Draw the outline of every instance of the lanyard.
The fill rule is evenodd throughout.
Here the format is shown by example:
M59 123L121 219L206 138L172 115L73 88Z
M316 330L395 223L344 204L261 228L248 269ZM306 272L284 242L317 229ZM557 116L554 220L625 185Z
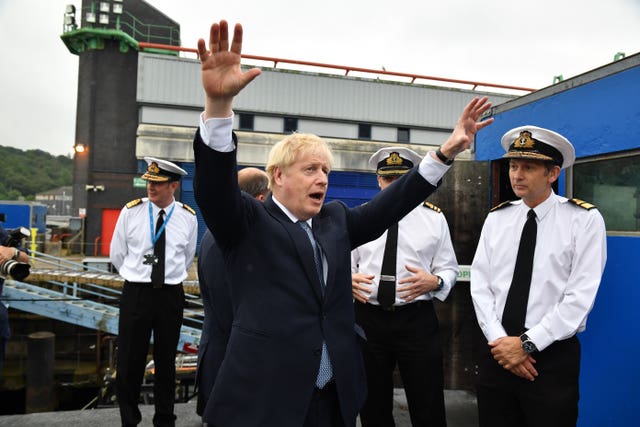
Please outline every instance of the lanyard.
M166 226L170 219L175 208L175 202L173 205L160 229L159 229L157 233L158 234L154 233L154 229L153 225L154 223L153 218L152 203L149 203L150 230L151 241L153 246L156 242L159 237L163 232Z

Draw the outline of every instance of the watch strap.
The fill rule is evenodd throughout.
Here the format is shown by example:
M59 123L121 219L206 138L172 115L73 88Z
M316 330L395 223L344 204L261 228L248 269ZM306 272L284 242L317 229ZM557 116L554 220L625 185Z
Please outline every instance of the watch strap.
M440 147L438 147L435 152L436 156L446 165L450 165L454 162L454 158L449 158L444 155L441 150Z
M530 340L530 339L526 333L520 336L520 339L522 343L522 347L525 352L529 354L538 351L537 347L534 342Z

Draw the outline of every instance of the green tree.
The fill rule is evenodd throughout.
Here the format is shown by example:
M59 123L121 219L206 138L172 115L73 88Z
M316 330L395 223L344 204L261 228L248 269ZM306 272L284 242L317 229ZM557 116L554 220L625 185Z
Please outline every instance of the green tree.
M0 200L34 200L37 193L65 186L72 185L73 175L73 163L71 158L63 156L54 156L42 150L22 150L11 147L0 146Z

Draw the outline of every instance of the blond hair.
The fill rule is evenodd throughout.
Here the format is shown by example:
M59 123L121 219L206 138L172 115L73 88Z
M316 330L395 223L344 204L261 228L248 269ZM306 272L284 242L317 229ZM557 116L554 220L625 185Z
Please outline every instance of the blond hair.
M307 154L316 154L325 157L331 167L333 160L333 156L329 147L323 139L313 134L293 133L275 144L270 151L265 171L269 178L269 187L273 191L274 181L274 170L277 167L283 170L293 164L300 155Z

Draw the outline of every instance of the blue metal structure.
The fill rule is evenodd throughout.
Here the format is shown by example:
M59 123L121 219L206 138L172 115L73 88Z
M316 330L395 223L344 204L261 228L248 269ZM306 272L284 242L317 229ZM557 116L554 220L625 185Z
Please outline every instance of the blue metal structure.
M332 171L329 176L329 187L326 199L327 202L333 200L341 200L349 206L353 207L369 201L379 190L375 174L371 173L336 171ZM206 226L196 202L193 187L193 180L195 169L195 163L182 162L178 165L187 171L188 175L181 179L181 188L180 201L187 204L196 210L198 221L198 238L197 243L198 249L203 235L206 229ZM146 167L146 162L139 160L139 167L142 172Z
M4 303L14 309L39 315L91 329L98 330L114 335L118 335L118 323L119 309L117 305L121 292L120 290L97 284L105 281L122 280L119 276L106 273L102 270L52 257L45 254L36 253L40 260L48 260L53 264L57 265L58 269L47 270L49 274L57 276L59 280L48 280L47 288L36 285L9 279L5 281L2 299ZM185 322L196 326L190 326L183 324L177 349L181 352L188 350L193 351L199 344L202 326L203 313L185 308ZM190 304L202 305L193 295L185 295ZM95 300L112 301L113 305L93 301ZM36 273L32 268L32 274Z
M504 132L513 127L530 124L553 129L565 135L575 146L578 162L569 172L563 173L558 192L569 197L583 198L598 205L598 200L590 199L575 192L574 176L579 163L585 164L603 162L613 158L627 158L630 164L638 165L640 155L640 54L636 54L496 107L490 112L496 122L476 135L475 147L477 160L488 161L500 158L503 152L499 142ZM640 314L636 306L640 300L640 289L637 282L640 275L640 266L637 261L640 250L640 230L621 232L611 229L608 222L607 229L608 260L594 308L590 315L586 331L580 335L582 346L582 359L578 427L637 426L637 409L640 402L640 370L636 367L640 356L639 328ZM624 183L635 192L636 203L640 194L640 181Z
M46 233L46 220L47 206L41 203L17 201L0 201L0 214L4 214L5 218L3 225L4 229L11 229L19 227L36 228L38 233Z

